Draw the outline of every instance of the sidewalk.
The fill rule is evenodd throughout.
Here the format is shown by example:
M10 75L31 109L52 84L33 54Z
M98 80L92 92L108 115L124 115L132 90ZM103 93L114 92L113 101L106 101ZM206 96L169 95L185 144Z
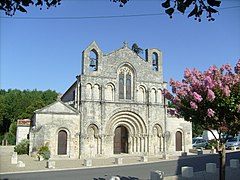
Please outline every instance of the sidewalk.
M115 164L115 157L107 158L96 158L92 159L92 166L88 167L84 165L84 159L66 159L60 158L56 159L52 159L55 163L55 168L53 169L46 168L47 162L46 160L42 161L38 161L36 157L31 157L27 155L18 155L18 161L22 161L25 165L25 167L19 167L15 164L11 164L11 158L13 151L13 146L4 147L0 146L0 174L9 174L25 172L49 171L69 170L72 169L93 168L111 166L119 166L119 164ZM148 162L141 162L141 156L133 156L128 154L126 155L118 155L123 159L122 165L136 164L143 163L147 163L163 161L168 161L161 158L161 156L148 156ZM218 169L215 174L203 172L195 172L192 179L196 180L209 179L214 180L218 180ZM227 177L226 180L234 180L240 177L240 169L235 169L227 167L226 172ZM185 180L190 178L184 178L179 175L178 176L164 177L165 180ZM173 160L178 158L178 156L170 156L168 160ZM189 154L185 158L191 157L196 154L187 153ZM205 150L203 154L209 154L209 150Z
M148 161L146 162L141 162L141 156L135 156L127 154L117 156L108 158L100 158L102 157L92 159L92 166L88 167L84 165L84 159L77 159L59 158L50 159L56 162L55 163L55 167L54 169L50 169L46 168L47 161L46 160L40 161L38 161L36 157L31 157L27 155L18 155L17 157L17 161L22 161L25 165L25 167L19 167L18 168L16 164L11 164L11 157L14 150L13 151L13 146L4 147L0 146L0 173L4 174L13 173L25 172L38 171L54 171L66 169L92 168L110 166L117 166L121 165L121 164L115 164L115 159L116 157L120 157L122 158L122 165L131 164L144 163L156 162L160 160L163 160L161 156L148 156ZM170 159L175 159L176 157L171 156Z

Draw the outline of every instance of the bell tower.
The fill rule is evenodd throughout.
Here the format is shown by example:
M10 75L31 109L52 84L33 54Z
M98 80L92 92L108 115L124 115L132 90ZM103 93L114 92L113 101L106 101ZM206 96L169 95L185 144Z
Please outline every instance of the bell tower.
M82 74L88 75L93 74L99 74L101 70L101 65L103 54L102 52L94 40L82 53Z

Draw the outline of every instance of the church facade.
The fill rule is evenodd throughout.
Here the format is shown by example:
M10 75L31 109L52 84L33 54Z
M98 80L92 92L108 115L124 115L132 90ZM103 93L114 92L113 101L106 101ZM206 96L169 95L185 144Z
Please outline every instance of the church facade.
M35 151L43 145L47 144L51 152L51 157L82 158L107 157L122 154L145 155L159 155L186 152L192 147L192 130L191 123L187 122L183 118L178 118L168 115L164 98L162 95L162 91L165 85L163 81L162 56L162 52L155 48L150 48L145 50L146 58L144 59L131 50L126 42L122 47L107 54L104 54L95 41L82 52L82 71L80 75L76 76L76 80L61 97L61 99L50 105L41 109L35 111L31 120L30 137L30 153Z

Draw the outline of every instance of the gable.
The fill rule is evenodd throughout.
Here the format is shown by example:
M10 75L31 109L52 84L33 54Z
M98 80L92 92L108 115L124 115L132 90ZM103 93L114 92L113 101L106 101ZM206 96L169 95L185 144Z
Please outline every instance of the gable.
M121 57L121 59L125 60L123 61L128 61L130 57L131 58L136 59L138 61L145 61L142 57L135 53L133 50L126 46L124 46L120 48L111 52L104 56L108 57L106 56L113 57L111 56L117 57Z
M64 102L58 101L55 102L41 109L35 111L35 113L40 114L77 114L78 112L77 110L68 105L63 103Z

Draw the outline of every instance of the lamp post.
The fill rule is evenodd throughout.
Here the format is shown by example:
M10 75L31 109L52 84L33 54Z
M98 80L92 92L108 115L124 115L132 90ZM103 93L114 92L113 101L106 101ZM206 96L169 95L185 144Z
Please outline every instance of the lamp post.
M163 159L167 159L167 154L166 156L167 152L167 128L166 124L167 114L167 108L165 95L163 100L164 114L164 135L163 139L164 137L164 142L163 155ZM168 83L165 81L163 83L163 87L165 90Z

